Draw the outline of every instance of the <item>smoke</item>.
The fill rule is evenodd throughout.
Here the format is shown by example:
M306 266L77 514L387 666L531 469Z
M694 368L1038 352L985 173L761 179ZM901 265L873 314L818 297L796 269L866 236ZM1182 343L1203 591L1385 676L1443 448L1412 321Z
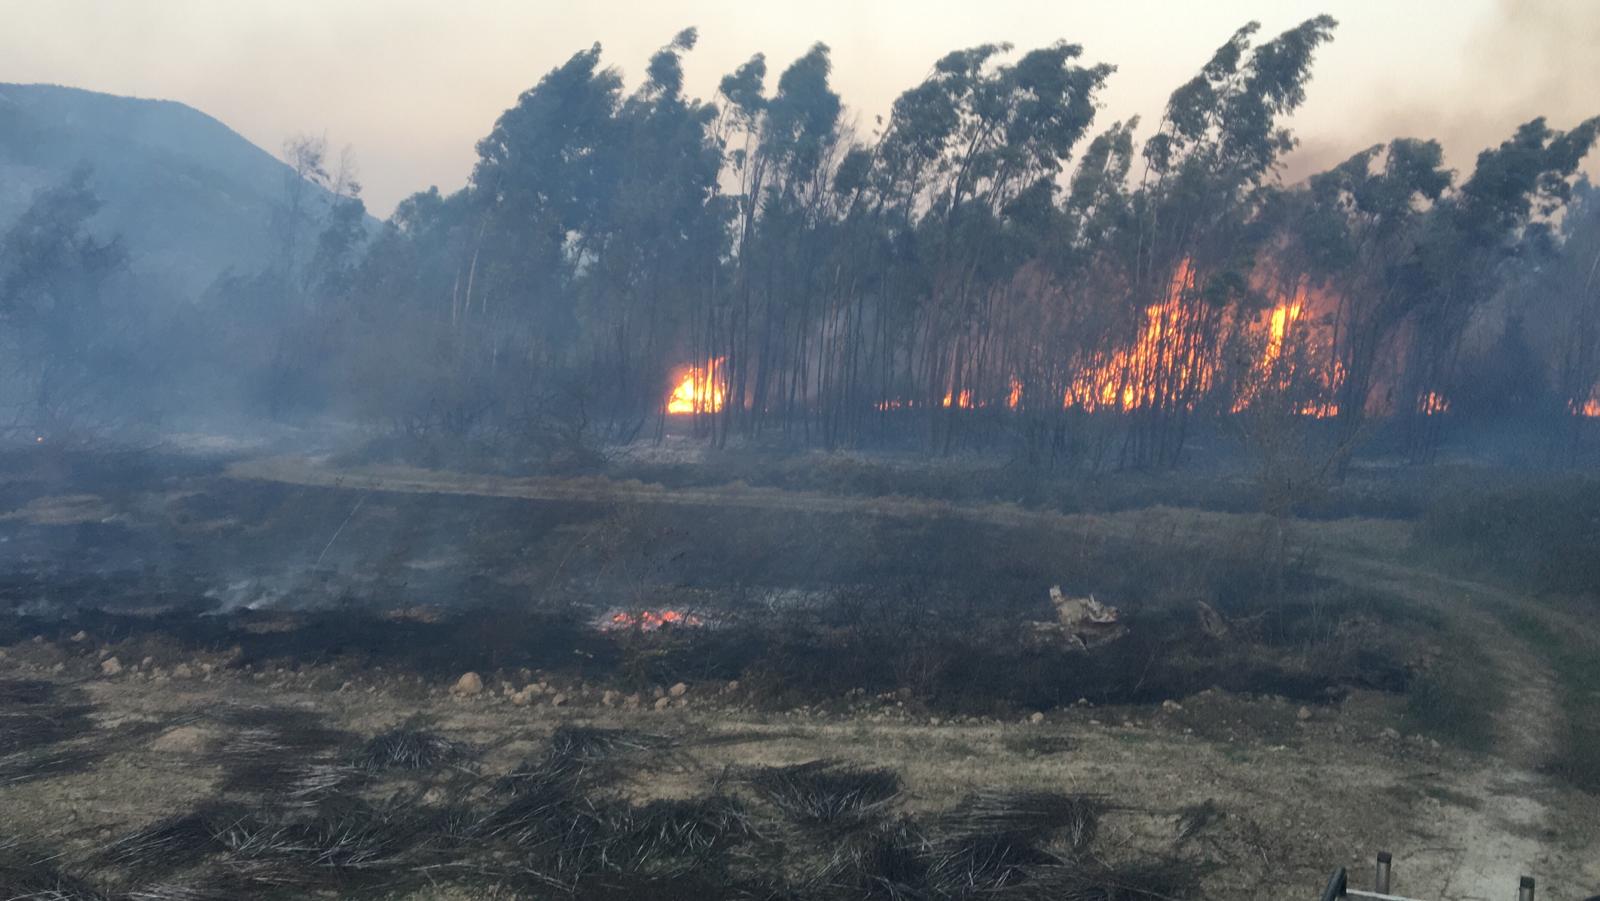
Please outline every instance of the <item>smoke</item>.
M1447 163L1461 174L1470 173L1478 153L1509 138L1517 126L1537 116L1544 116L1553 128L1565 130L1600 112L1600 52L1600 4L1587 0L1497 0L1461 44L1461 55L1455 72L1437 82L1393 82L1385 95L1373 96L1364 118L1349 123L1344 132L1301 132L1302 144L1288 161L1282 177L1290 184L1342 161L1365 146L1400 137L1436 138L1444 145ZM1600 173L1600 151L1587 157L1583 170L1593 177Z

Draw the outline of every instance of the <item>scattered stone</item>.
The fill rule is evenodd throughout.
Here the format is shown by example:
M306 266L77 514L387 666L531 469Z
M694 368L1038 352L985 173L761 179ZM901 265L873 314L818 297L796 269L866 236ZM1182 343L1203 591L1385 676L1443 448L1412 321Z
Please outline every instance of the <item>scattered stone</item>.
M100 667L102 674L106 676L115 676L121 673L123 668L118 658L113 656L101 662Z
M670 698L663 696L656 699L654 704L654 708L659 711L667 709L671 702Z
M928 722L930 726L937 726L941 725L942 721L939 717L930 717Z
M1178 702L1171 699L1163 700L1162 706L1162 710L1170 713L1183 711L1182 705Z
M1303 722L1312 719L1312 711L1306 706L1300 706L1296 715L1298 720Z
M70 640L74 642L84 642L88 637L86 631L81 630L71 636Z
M1041 712L1033 712L1029 718L1029 722L1034 725L1042 724L1045 720L1045 715Z
M1387 740L1394 741L1399 741L1401 737L1400 733L1396 729L1389 727L1382 730L1381 737Z
M1431 749L1436 751L1441 750L1442 746L1438 740L1434 739L1429 739L1429 745Z
M215 670L214 664L207 662L202 662L200 665L200 670L205 674L210 674Z
M151 656L146 656L140 661L140 669L147 669L154 664L154 658Z
M527 706L531 700L530 694L526 691L520 691L513 693L510 697L510 702L516 706Z
M738 680L731 680L726 684L726 689L729 693L739 691L740 685Z
M194 672L189 665L185 663L180 663L173 668L172 673L173 678L184 679L192 678Z
M614 706L618 699L618 692L611 689L606 689L602 694L601 699L601 703L605 706L609 707Z
M682 682L678 682L670 688L669 693L672 698L682 698L688 692L688 686Z
M468 697L480 694L483 690L483 682L478 673L469 671L459 678L452 689L455 694Z
M642 705L643 701L642 696L636 692L627 696L623 701L623 706L628 709L637 709Z
M552 697L550 702L553 707L559 707L565 705L568 700L567 695L563 693L558 693Z

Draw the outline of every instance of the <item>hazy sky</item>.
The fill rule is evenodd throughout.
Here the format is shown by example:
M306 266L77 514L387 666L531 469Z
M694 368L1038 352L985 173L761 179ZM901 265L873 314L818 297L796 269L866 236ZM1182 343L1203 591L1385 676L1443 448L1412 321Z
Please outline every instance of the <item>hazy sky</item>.
M863 132L948 49L1003 40L1025 49L1064 38L1085 45L1085 59L1119 66L1102 98L1101 124L1136 114L1154 124L1171 89L1192 75L1237 26L1256 18L1271 35L1323 11L1340 20L1334 43L1320 51L1307 103L1293 123L1304 144L1288 173L1291 178L1337 161L1368 144L1398 135L1439 137L1456 168L1469 168L1476 151L1507 136L1516 123L1542 113L1563 129L1600 109L1600 0L967 0L768 0L588 0L0 0L0 81L56 83L121 94L179 100L213 115L273 153L295 132L323 133L333 146L352 145L371 209L382 217L405 195L434 183L449 191L462 186L474 160L473 146L517 95L574 52L598 41L633 86L648 56L686 25L698 26L702 42L686 62L689 92L709 98L720 76L757 51L767 53L771 78L816 40L832 47L836 84Z

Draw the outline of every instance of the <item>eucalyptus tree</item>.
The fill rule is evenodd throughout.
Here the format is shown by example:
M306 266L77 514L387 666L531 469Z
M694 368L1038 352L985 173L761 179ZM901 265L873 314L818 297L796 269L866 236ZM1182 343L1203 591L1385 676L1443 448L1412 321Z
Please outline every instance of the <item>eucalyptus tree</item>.
M615 110L615 135L598 188L597 216L576 238L578 265L575 300L588 349L588 384L598 389L602 408L615 412L619 437L631 437L649 411L659 411L668 364L683 349L676 336L687 327L694 299L713 291L725 244L724 205L714 202L722 158L711 132L717 109L683 94L682 55L693 48L698 36L693 28L684 30L650 58L642 84Z
M1337 302L1331 314L1329 355L1324 370L1330 380L1341 442L1352 440L1366 421L1376 385L1392 382L1399 374L1395 352L1400 330L1416 301L1409 289L1417 261L1418 243L1429 212L1452 183L1452 173L1442 167L1442 150L1438 142L1403 138L1362 150L1340 164L1310 178L1303 218L1287 223L1311 278L1328 286Z
M1463 335L1474 314L1503 289L1514 261L1550 239L1553 223L1572 196L1575 173L1600 134L1600 117L1592 118L1565 132L1551 129L1541 116L1520 126L1509 140L1479 154L1472 175L1452 194L1434 207L1420 236L1412 281L1415 309L1396 411L1408 425L1410 454L1415 461L1429 461L1438 448L1443 417L1433 415L1457 371Z
M844 149L841 128L842 101L830 82L832 66L829 47L818 42L782 72L771 98L764 96L765 60L759 54L722 80L720 93L724 103L723 140L729 146L728 165L737 190L731 199L735 209L732 302L720 327L720 348L730 382L723 435L736 418L750 435L759 432L769 413L778 412L786 433L797 423L809 429L808 411L813 385L813 354L824 289L821 273L832 218L832 174Z
M10 408L10 427L54 432L71 427L76 416L115 379L115 361L107 350L111 324L119 312L109 301L108 283L126 268L128 257L119 238L105 240L92 234L88 223L102 203L91 188L89 169L80 167L63 183L39 190L21 215L0 238L0 332L8 368L0 389L0 403Z
M877 151L875 182L879 202L912 242L923 271L913 314L904 328L906 379L915 400L932 411L933 441L948 448L963 399L1006 398L1009 374L993 372L990 341L996 304L1023 262L1003 251L1010 233L1037 227L1053 204L1055 181L1094 120L1096 94L1114 68L1106 64L1080 66L1081 45L1060 42L1028 52L1011 64L996 61L1010 46L986 43L941 57L929 77L897 99Z
M1253 22L1236 31L1195 77L1172 93L1161 126L1144 147L1146 169L1137 200L1140 220L1132 302L1147 308L1169 305L1126 389L1137 400L1121 457L1129 466L1174 465L1183 449L1191 415L1202 402L1230 314L1249 301L1248 270L1263 233L1251 227L1265 197L1261 189L1295 139L1280 122L1303 103L1315 50L1331 38L1336 21L1319 15L1253 48L1250 43L1260 26Z

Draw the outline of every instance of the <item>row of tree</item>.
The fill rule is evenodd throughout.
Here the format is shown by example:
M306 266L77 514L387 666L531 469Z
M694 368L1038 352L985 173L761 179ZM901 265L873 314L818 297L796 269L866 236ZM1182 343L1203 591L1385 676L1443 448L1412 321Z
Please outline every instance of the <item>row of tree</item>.
M220 301L268 311L245 331L274 334L259 365L258 394L277 413L311 406L362 417L410 438L488 441L548 456L592 438L635 440L666 428L668 395L688 370L698 390L687 423L719 445L735 437L848 447L914 436L937 450L1014 441L1030 459L1163 467L1179 462L1197 429L1235 420L1259 436L1307 423L1344 455L1378 420L1397 423L1413 456L1426 459L1439 445L1441 423L1468 415L1537 417L1568 455L1600 400L1600 197L1578 175L1600 118L1560 132L1537 118L1482 155L1465 177L1445 168L1439 143L1406 137L1366 149L1299 185L1282 185L1279 163L1295 142L1285 123L1305 98L1314 55L1336 26L1324 15L1263 41L1254 23L1239 30L1172 96L1153 134L1136 142L1137 119L1096 128L1097 96L1114 69L1082 62L1082 47L1063 42L1018 54L1001 44L950 52L867 134L855 130L830 79L830 49L818 43L770 82L761 54L723 78L711 103L685 96L682 61L697 39L688 29L650 58L641 85L629 92L596 46L576 54L520 96L477 147L478 160L466 189L412 195L365 247L357 192L301 145L296 167L347 199L329 211L314 249L289 241L272 272L218 285Z

